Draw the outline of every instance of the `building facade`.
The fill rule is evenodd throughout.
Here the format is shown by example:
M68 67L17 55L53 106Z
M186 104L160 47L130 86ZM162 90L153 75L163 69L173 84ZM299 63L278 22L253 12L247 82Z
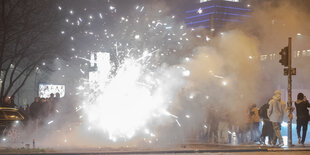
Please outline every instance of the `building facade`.
M251 5L246 2L247 1L235 0L199 0L201 1L197 1L190 6L188 8L185 12L185 22L187 27L191 27L196 29L200 29L203 28L209 30L213 32L217 32L224 28L226 24L233 23L239 23L251 17L249 14L252 10L251 9Z

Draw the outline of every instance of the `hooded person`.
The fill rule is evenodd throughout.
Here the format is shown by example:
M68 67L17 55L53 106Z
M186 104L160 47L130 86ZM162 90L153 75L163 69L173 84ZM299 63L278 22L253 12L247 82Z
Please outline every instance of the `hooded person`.
M309 112L308 107L309 109L310 105L306 97L303 93L299 93L297 96L297 101L295 103L297 119L297 128L298 142L300 144L304 144L306 136L308 123L309 119ZM300 135L301 127L303 128L302 136L302 140Z
M267 113L267 112L269 108L269 101L272 99L270 98L259 110L259 114L260 116L263 120L263 124L261 138L261 144L264 145L265 145L265 139L266 137L270 138L268 140L269 144L273 144L271 143L275 140L273 139L274 137L274 133L272 124L269 119Z
M281 124L283 120L284 116L284 115L286 112L286 107L285 103L281 103L281 94L279 90L277 90L272 98L269 102L269 108L267 112L269 118L272 123L273 128L276 138L280 139L279 140L279 146L283 146L284 145L283 140L281 133ZM275 141L274 144L276 143Z
M259 128L260 118L258 113L258 109L256 105L257 104L252 104L249 108L249 117L251 125L250 126L251 130L250 128L251 134L251 139L254 143L255 142L259 141L259 137L260 133Z

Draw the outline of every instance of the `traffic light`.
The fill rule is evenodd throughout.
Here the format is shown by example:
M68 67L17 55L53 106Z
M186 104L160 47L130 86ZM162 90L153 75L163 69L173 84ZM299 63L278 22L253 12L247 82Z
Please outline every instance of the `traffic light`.
M286 47L280 50L282 51L279 53L281 55L281 59L279 61L283 66L287 67L288 65L288 47Z

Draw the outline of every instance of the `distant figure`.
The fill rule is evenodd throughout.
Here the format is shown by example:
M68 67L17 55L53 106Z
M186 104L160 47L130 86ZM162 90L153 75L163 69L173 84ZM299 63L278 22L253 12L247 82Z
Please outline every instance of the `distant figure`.
M272 99L268 99L270 100L259 109L259 114L262 119L263 119L263 123L262 132L260 139L261 139L261 144L264 145L265 145L265 138L268 137L268 141L270 145L274 143L274 138L273 140L274 134L273 128L272 124L267 115L267 111L269 107L269 101Z
M260 131L259 130L259 126L260 118L258 113L258 109L256 105L257 104L252 104L249 109L249 115L250 121L251 139L252 142L258 142L259 140Z
M39 97L35 97L35 98L34 102L30 105L29 110L30 118L34 120L39 118L39 114L41 106L40 102L40 98Z
M55 101L58 103L60 100L60 93L56 93Z
M40 98L39 97L35 97L34 102L30 105L29 110L30 118L32 121L34 125L34 128L37 129L38 127L39 119L40 119L39 115L40 109L41 111L41 107Z
M10 97L10 104L11 106L9 107L15 108L16 107L15 100L15 96L14 95Z
M6 107L11 107L11 102L10 97L6 96L4 99L4 103L3 106Z
M297 127L298 143L303 145L305 141L307 130L308 122L310 117L309 116L309 111L310 110L306 109L310 107L310 105L306 97L303 93L299 93L297 96L297 101L295 103L297 119ZM303 128L302 136L302 140L300 135L301 127Z
M286 105L281 103L281 94L279 90L276 90L274 95L272 99L269 102L268 116L270 120L272 123L273 128L276 138L280 139L279 140L279 145L277 146L282 146L284 145L283 140L281 133L281 124L283 120L284 115L285 113ZM275 141L274 146L276 142L277 141Z

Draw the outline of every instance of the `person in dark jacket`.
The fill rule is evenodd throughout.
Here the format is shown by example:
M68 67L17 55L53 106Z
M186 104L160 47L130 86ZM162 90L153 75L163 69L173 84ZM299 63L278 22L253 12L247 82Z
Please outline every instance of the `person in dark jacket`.
M33 123L34 130L35 129L39 128L38 127L38 123L40 118L40 114L41 106L40 99L39 97L35 97L35 98L34 102L30 105L29 110L30 117Z
M260 116L263 120L263 124L261 138L261 144L265 145L265 138L268 137L268 141L270 145L275 143L273 127L272 124L267 115L267 111L269 107L269 101L272 99L268 99L270 100L259 109L259 114Z
M39 97L35 97L35 98L34 102L30 105L29 110L30 116L32 120L35 120L39 118L39 113L41 109L40 97L39 99Z
M309 119L309 111L310 110L306 109L310 107L310 105L306 97L303 93L299 93L297 96L297 101L295 103L297 119L297 127L298 143L300 144L304 144L306 136L308 123ZM302 136L302 140L300 135L301 127L303 128Z

